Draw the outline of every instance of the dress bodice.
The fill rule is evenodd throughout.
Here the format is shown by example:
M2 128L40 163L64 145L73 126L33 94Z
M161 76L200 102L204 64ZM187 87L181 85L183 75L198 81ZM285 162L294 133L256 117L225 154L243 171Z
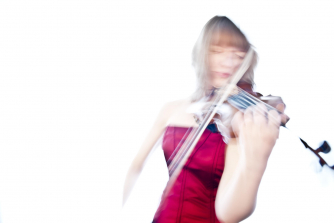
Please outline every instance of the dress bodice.
M154 217L154 223L185 223L189 222L194 223L215 223L219 222L216 216L214 205L218 186L224 169L225 151L226 146L220 133L206 129L202 135L172 187L168 194L164 192L158 209ZM178 127L168 126L163 137L163 142L162 146L167 164L168 166L171 160L174 156L173 153L179 143L182 143L183 136L187 133L188 128L182 127Z

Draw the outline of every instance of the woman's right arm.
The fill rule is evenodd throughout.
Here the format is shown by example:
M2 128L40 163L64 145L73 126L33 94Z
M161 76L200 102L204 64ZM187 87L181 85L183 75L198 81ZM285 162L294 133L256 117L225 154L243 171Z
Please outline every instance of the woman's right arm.
M123 192L123 206L127 200L134 185L137 180L138 176L139 176L144 165L144 163L147 157L157 141L164 131L166 125L170 117L178 103L179 102L170 102L165 105L160 111L158 116L150 131L139 150L130 167L127 174L124 185Z

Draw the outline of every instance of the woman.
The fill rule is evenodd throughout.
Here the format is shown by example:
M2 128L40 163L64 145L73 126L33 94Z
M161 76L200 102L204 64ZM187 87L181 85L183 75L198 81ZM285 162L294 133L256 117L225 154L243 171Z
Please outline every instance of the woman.
M257 107L248 107L244 113L237 112L230 123L234 134L239 137L230 139L226 145L227 140L215 129L206 129L170 190L164 192L160 205L154 217L154 222L159 223L174 222L238 222L250 216L255 208L257 191L268 161L269 156L278 136L281 119L277 112L273 110L268 112L262 105ZM191 105L205 97L211 95L214 89L224 86L239 68L247 52L251 46L245 36L233 22L226 17L215 16L206 24L195 45L193 52L193 62L198 80L198 88L190 98L169 103L163 107L156 121L139 151L130 168L125 182L124 193L124 202L125 202L143 166L145 159L160 136L165 132L162 145L165 155L166 161L170 161L169 159L184 135L190 127L197 126L192 114L188 112ZM239 82L254 86L254 76L253 69L256 64L256 53L251 65ZM284 104L279 104L278 108L284 111Z

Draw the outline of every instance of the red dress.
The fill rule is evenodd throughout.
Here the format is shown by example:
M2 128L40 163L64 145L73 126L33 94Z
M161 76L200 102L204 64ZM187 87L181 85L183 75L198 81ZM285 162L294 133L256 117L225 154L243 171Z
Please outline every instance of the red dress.
M220 133L206 129L197 144L169 193L162 195L161 202L154 217L154 223L219 223L215 213L214 207L217 190L224 168L225 148L226 146ZM174 127L168 126L163 139L163 148L166 161L168 160L188 129L183 127Z

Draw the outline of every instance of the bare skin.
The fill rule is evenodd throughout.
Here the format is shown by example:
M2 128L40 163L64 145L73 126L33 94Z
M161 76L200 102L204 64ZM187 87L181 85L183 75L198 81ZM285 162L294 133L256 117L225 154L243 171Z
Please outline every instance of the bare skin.
M255 209L257 192L263 175L265 171L268 159L274 146L279 134L279 126L281 118L276 111L271 111L267 119L264 114L250 107L244 113L238 112L233 119L232 124L234 131L238 138L230 142L227 148L224 173L219 185L216 198L215 206L217 218L221 221L227 223L232 223L242 221L251 215Z
M278 137L280 117L276 111L271 111L267 119L264 114L256 111L252 108L248 108L244 114L238 112L234 117L232 123L233 130L238 137L230 140L226 150L224 173L219 184L216 198L215 207L217 217L221 222L228 223L233 223L241 221L251 215L255 208L257 192L267 164L268 159ZM187 127L197 126L192 114L186 112L187 108L191 105L190 98L169 103L164 106L158 116L152 128L141 147L128 172L124 186L123 205L128 197L143 167L144 162L154 145L164 131L167 125ZM211 71L209 78L212 86L217 87L227 84L227 80L238 68L244 54L234 47L222 47L213 47L211 55L209 57L209 67ZM284 106L278 105L278 109L284 112Z

